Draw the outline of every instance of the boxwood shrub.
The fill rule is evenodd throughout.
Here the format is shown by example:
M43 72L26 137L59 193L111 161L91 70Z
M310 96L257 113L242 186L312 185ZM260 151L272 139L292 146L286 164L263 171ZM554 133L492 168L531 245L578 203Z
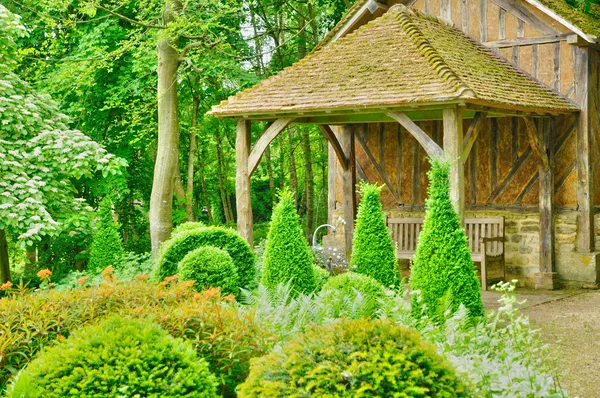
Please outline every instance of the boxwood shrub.
M293 339L281 349L252 361L250 374L244 383L238 387L238 396L242 398L255 397L325 397L465 397L470 396L464 383L458 378L450 364L437 354L434 345L423 342L415 331L399 326L390 321L372 320L351 320L343 319L333 324L313 328Z
M381 187L363 182L360 186L360 193L361 201L358 209L351 256L350 267L355 271L372 277L388 288L399 287L400 281L400 276L394 247L389 230L386 225L385 218L380 200Z
M239 286L248 289L254 288L256 283L256 259L252 250L246 241L235 231L231 229L223 227L204 227L180 232L163 244L154 271L155 278L160 280L173 275L177 272L177 267L180 261L191 251L203 246L212 246L225 250L231 257L237 269L239 281Z
M356 303L357 297L360 293L363 299L360 312L353 314L357 317L375 317L376 313L380 306L379 300L385 298L385 291L383 286L376 280L369 276L353 272L347 272L330 278L323 287L321 291L323 298L331 302L340 301L350 303Z
M124 250L122 245L121 236L118 230L119 226L114 220L112 208L112 200L105 198L99 203L98 220L93 235L90 250L90 257L88 265L88 269L93 272L100 271L109 266L115 267L119 266L124 255Z
M262 283L268 288L273 290L280 284L286 284L290 282L295 293L312 293L317 288L312 259L312 253L309 248L295 207L293 197L289 191L283 191L278 202L273 211L263 259L262 272Z
M205 224L201 222L184 222L173 229L171 236L173 236L185 231L195 230L200 228L205 227Z
M127 318L112 317L95 325L84 328L74 333L66 340L47 348L20 373L8 396L16 398L35 398L39 397L60 398L69 396L108 397L188 397L209 398L216 397L217 379L209 370L208 365L204 359L198 358L191 344L180 339L175 339L154 323Z
M480 289L480 284L475 271L464 230L452 205L449 194L449 173L450 167L449 163L436 159L431 161L431 169L428 173L429 182L428 195L425 206L425 217L412 265L410 283L411 289L421 291L422 303L414 299L413 304L416 314L421 312L423 303L426 307L426 312L430 317L438 318L445 309L441 305L441 299L448 295L455 311L461 303L465 305L471 316L482 316L484 312Z
M327 282L332 277L330 273L325 269L317 265L314 265L315 285L316 285L315 292L319 292Z
M191 280L195 281L194 288L198 291L202 291L212 287L220 287L223 294L232 294L237 295L239 290L239 281L236 267L230 255L225 250L210 246L201 247L190 252L179 262L178 269L179 280Z

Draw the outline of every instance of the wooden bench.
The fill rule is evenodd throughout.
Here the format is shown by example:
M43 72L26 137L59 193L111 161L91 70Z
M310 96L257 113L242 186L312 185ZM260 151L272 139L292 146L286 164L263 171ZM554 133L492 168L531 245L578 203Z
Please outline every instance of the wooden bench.
M487 290L488 283L505 280L504 247L504 217L496 217L494 218L479 218L465 219L464 227L473 261L479 264L478 268L483 290ZM386 222L396 247L397 257L401 259L412 259L416 249L423 222L423 218L387 218Z

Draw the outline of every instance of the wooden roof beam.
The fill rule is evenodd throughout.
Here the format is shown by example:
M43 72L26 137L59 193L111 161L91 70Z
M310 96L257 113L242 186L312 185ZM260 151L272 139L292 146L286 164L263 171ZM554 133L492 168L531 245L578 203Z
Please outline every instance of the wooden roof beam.
M349 164L347 154L345 154L339 141L330 126L326 125L319 125L319 128L322 132L328 141L332 146L338 160L343 170L348 170Z
M385 11L388 9L387 5L381 3L375 0L369 0L357 11L351 19L347 21L345 25L335 34L331 40L331 42L335 42L346 34L354 28L355 24L363 18L368 11L371 14L375 14L379 10Z
M429 157L434 158L436 157L441 159L445 158L444 152L440 146L434 141L417 125L404 113L400 112L390 112L386 114L391 117L399 123L410 132L413 137L422 145Z
M464 141L461 158L464 160L466 160L479 133L482 129L483 124L486 118L487 114L486 112L477 112L471 122L467 132L465 136Z
M292 118L281 118L269 124L250 152L248 159L248 168L250 175L255 171L266 148L294 119Z

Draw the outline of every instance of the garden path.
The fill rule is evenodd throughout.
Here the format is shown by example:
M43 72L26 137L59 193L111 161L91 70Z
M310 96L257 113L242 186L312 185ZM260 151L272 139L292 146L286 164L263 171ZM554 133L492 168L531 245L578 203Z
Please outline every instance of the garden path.
M546 292L527 290L517 290L517 296L520 301L527 299L523 307L523 312L529 315L533 328L541 329L543 338L559 354L560 370L565 373L562 378L562 387L568 392L570 397L581 398L600 398L600 368L598 361L600 354L600 291L570 290L562 290ZM484 301L488 309L497 308L497 300L500 295L496 292L484 292Z

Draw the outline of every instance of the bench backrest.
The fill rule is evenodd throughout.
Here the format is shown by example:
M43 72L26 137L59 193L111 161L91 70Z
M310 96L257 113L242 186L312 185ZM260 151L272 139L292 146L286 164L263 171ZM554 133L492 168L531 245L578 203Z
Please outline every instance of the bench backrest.
M486 254L494 256L502 254L504 249L503 243L504 233L504 217L496 217L492 218L477 218L465 219L464 229L468 239L469 248L473 254L481 254L481 243L484 242ZM422 228L423 218L387 218L387 224L396 247L399 252L415 252L418 241L418 237Z

